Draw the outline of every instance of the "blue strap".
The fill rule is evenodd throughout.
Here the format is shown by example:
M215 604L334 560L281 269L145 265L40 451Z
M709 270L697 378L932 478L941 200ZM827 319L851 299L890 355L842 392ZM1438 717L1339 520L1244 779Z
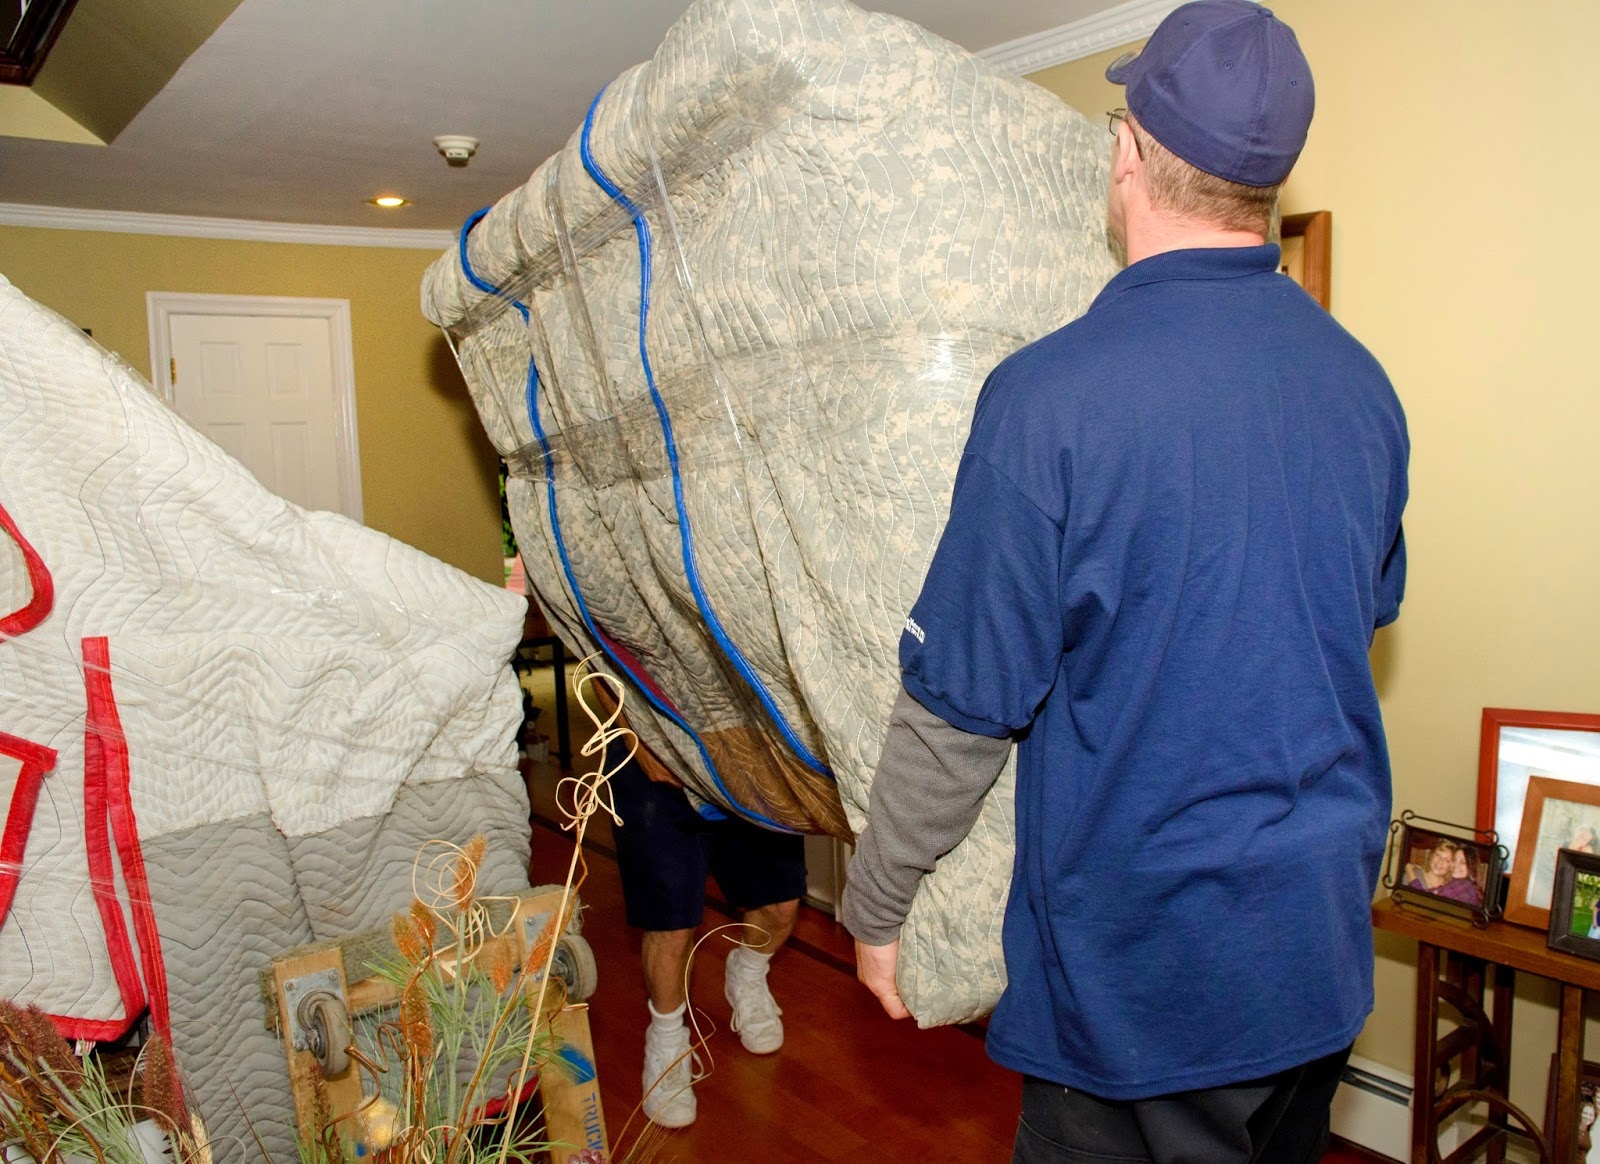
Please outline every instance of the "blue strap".
M755 695L791 750L811 769L833 780L828 767L810 751L788 722L748 660L726 632L705 593L696 563L690 520L686 510L680 468L670 415L656 384L646 342L646 336L653 270L651 232L643 213L599 167L591 152L591 133L595 114L605 89L592 102L585 119L580 140L580 156L587 172L600 188L630 215L634 226L640 253L640 298L638 332L638 350L646 382L662 431L671 473L682 560L688 585L700 612L717 645Z
M541 450L547 486L547 507L552 533L565 576L582 620L593 641L599 645L612 665L628 677L649 704L687 734L694 742L713 782L728 804L747 819L773 830L790 833L795 831L739 804L724 784L703 741L681 716L659 698L607 645L592 617L578 585L561 531L554 477L553 456L542 423L537 395L538 377L535 363L530 353L526 386L526 402L531 426ZM487 206L469 217L461 228L458 249L462 271L475 289L499 296L503 292L474 273L468 256L467 239L470 231L491 209ZM512 303L526 323L531 318L528 306L513 298Z

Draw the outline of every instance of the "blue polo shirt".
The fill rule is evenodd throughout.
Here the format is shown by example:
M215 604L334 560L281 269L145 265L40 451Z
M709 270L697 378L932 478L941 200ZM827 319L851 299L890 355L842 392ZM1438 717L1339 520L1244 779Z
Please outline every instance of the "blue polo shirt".
M1112 280L1082 318L1011 356L991 374L979 397L946 528L900 644L904 686L925 707L967 732L1017 736L1016 858L1003 932L1009 982L989 1027L989 1053L1002 1065L1111 1099L1131 1099L1255 1079L1347 1047L1372 1007L1373 950L1369 910L1390 813L1390 769L1368 655L1373 630L1396 618L1403 588L1407 434L1400 404L1376 359L1278 269L1279 248L1271 247L1167 252L1132 265Z

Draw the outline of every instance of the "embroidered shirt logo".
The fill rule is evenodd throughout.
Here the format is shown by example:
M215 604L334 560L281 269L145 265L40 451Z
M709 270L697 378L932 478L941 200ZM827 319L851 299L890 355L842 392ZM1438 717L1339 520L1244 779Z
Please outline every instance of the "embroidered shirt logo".
M915 620L908 615L905 620L904 627L905 632L910 634L916 638L920 643L925 643L925 632Z

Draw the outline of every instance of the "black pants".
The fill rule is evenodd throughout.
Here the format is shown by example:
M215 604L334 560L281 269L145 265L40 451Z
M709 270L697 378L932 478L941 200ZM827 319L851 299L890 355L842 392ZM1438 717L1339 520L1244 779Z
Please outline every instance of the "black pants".
M1263 1079L1135 1101L1108 1101L1037 1078L1025 1078L1021 1115L1011 1164L1316 1164L1328 1144L1330 1105L1351 1050L1346 1050Z
M803 837L773 832L737 818L710 822L697 815L681 788L650 781L637 762L629 762L609 782L615 807L622 822L613 829L628 924L645 930L664 931L696 928L701 921L708 869L733 908L744 911L803 897L808 888Z

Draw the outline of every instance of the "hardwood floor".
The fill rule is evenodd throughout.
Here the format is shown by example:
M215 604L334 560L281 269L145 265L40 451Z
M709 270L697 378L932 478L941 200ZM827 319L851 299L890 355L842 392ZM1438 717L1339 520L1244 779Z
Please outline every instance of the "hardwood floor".
M652 1159L665 1162L790 1162L879 1160L998 1161L1008 1160L1020 1088L1018 1077L988 1061L978 1034L946 1027L927 1031L890 1020L854 980L849 935L821 912L805 908L795 937L773 963L770 982L784 1014L786 1046L773 1056L750 1056L727 1027L728 1006L722 996L722 964L729 944L717 937L701 946L693 974L691 1000L708 1019L710 1075L695 1087L700 1116L690 1128L666 1134ZM582 891L585 936L595 950L600 975L590 1014L604 1109L613 1144L631 1144L644 1121L638 1114L623 1134L642 1092L642 1043L647 1011L639 961L639 933L626 928L615 864L605 851L603 835L587 852L588 876ZM533 883L560 881L571 853L569 837L540 822L534 827ZM703 931L733 919L709 905Z
M587 878L580 893L585 907L583 932L596 954L600 981L590 1011L604 1111L613 1148L637 1146L635 1155L615 1154L618 1161L694 1164L809 1164L820 1161L951 1162L955 1164L1002 1164L1009 1159L1020 1095L1020 1077L987 1059L979 1027L919 1030L910 1022L892 1022L854 978L853 945L847 932L822 911L803 907L795 935L773 962L770 981L784 1015L787 1042L774 1056L747 1054L727 1026L728 1006L722 995L723 961L730 946L719 937L702 944L692 975L691 1001L709 1021L709 1076L695 1087L700 1112L693 1126L673 1133L655 1129L639 1144L642 1046L647 1013L639 959L640 933L626 926L608 822L596 820L586 846ZM532 884L563 881L571 855L571 835L557 829L554 790L558 774L550 765L535 765L526 773L534 809ZM733 920L716 902L712 891L702 932ZM1323 1163L1352 1164L1379 1158L1333 1150ZM585 737L574 723L575 743Z

